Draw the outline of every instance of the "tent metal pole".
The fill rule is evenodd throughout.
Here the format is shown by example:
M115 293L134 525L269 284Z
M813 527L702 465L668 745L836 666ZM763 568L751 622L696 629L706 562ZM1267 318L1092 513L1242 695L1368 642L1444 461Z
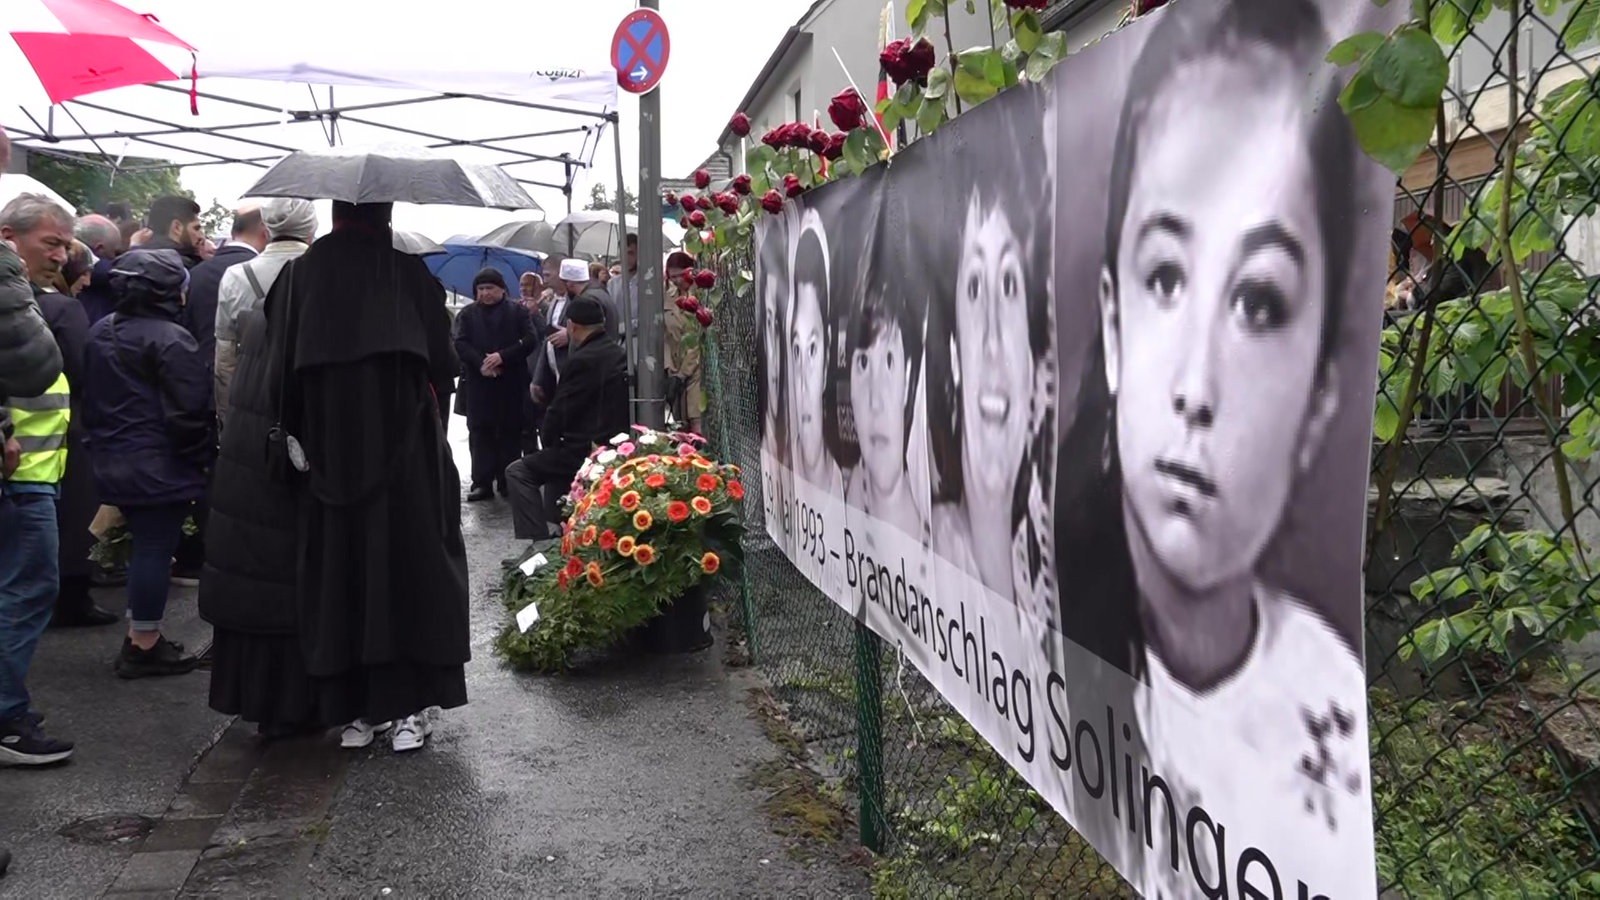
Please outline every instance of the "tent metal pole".
M613 140L616 163L617 186L615 204L619 224L617 256L623 267L621 288L623 326L625 330L625 344L629 362L629 372L637 372L637 311L633 292L629 290L628 281L630 274L626 268L626 244L627 230L626 221L624 168L622 158L622 143L619 124L616 118L612 119Z

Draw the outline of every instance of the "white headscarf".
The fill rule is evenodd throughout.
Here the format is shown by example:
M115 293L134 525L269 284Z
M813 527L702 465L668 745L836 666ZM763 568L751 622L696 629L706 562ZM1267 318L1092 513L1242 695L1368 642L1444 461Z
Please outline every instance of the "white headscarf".
M314 204L308 200L296 198L273 198L262 208L262 218L272 238L287 237L297 238L309 243L315 237L319 224Z

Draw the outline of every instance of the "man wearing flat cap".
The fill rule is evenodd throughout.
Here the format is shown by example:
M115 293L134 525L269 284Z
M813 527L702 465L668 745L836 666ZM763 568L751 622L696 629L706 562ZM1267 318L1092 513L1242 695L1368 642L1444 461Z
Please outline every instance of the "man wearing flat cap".
M516 538L535 541L552 537L550 503L568 488L584 460L595 446L630 428L631 419L626 351L607 330L605 307L595 298L579 296L568 301L564 310L568 352L541 428L542 449L515 462L506 470Z
M566 357L569 350L564 326L570 303L580 297L592 300L602 309L605 331L612 340L620 343L623 337L617 310L612 298L604 286L590 279L589 265L581 259L569 258L562 261L557 270L559 291L551 306L549 320L552 330L542 357L535 360L534 373L534 402L545 403L553 396L558 381L563 376Z
M495 488L506 494L505 470L520 454L523 402L529 390L530 376L527 357L544 344L524 306L507 300L508 291L503 275L493 267L481 270L473 280L475 303L460 311L455 322L455 345L464 370L460 390L468 427L471 458L471 485L467 500L473 502L491 499Z

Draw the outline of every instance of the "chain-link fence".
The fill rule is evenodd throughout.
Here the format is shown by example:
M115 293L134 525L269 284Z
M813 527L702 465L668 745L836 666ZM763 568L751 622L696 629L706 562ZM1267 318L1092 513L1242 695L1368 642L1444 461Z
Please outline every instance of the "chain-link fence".
M1600 319L1595 277L1600 261L1600 0L1434 0L1431 25L1451 63L1433 144L1397 185L1393 266L1385 306L1368 518L1366 639L1379 884L1391 897L1600 897L1600 585L1600 512L1594 500L1600 442ZM1008 767L915 671L810 584L757 527L751 531L741 611L752 656L820 765L860 808L862 840L881 852L874 889L889 896L1118 896L1130 887ZM710 358L711 432L721 454L753 472L760 468L754 298L729 296L720 303ZM747 501L756 523L764 502L757 488Z

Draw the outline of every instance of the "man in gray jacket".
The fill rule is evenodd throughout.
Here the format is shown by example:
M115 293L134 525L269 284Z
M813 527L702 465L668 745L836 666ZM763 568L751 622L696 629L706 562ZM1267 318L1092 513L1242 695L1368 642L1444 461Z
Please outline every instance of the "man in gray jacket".
M21 259L9 243L0 242L0 443L5 448L0 463L0 484L8 479L19 465L21 447L14 438L10 413L5 401L11 396L31 397L41 395L53 385L62 372L62 355L48 326L38 311ZM11 144L0 127L0 175L9 167ZM0 847L0 876L4 875L11 861L10 851ZM0 488L0 503L6 502Z

